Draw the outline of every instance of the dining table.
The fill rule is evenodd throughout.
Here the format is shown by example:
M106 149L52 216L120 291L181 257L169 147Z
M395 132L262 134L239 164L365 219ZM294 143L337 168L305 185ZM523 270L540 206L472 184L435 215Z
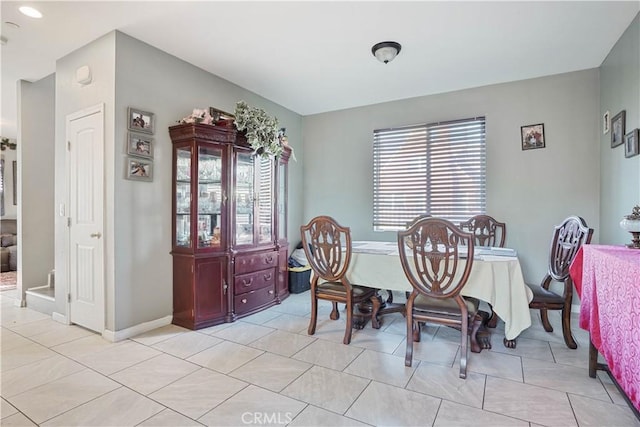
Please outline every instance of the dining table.
M505 346L513 348L520 333L531 326L529 303L533 297L531 289L525 284L520 264L515 250L508 248L496 248L475 246L473 264L469 278L461 291L462 296L474 297L491 305L493 312L505 323ZM347 278L353 283L382 290L403 292L412 291L412 287L406 277L400 261L397 242L363 241L353 241L352 246L352 253L349 267L347 271ZM461 247L461 252L466 255L466 247Z
M569 271L577 292L580 297L580 309L579 326L589 332L590 339L589 358L589 376L596 378L596 370L606 371L613 378L637 416L640 418L640 250L623 246L601 245L583 245L578 251L570 267ZM602 355L606 364L597 363L598 353Z

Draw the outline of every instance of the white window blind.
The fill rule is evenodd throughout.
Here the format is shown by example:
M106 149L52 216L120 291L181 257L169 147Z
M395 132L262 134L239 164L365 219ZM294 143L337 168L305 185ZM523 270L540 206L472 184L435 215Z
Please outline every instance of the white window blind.
M485 117L398 128L375 130L373 147L374 161L374 205L373 226L376 231L398 230L405 227L408 222L419 215L427 214L447 219L456 223L486 212L486 162Z

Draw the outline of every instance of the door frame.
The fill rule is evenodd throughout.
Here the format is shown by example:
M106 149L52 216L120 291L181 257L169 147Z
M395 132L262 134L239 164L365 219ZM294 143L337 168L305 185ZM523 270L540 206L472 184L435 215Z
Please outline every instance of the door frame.
M66 318L68 324L72 324L71 317L71 302L68 296L70 295L71 265L71 230L68 225L69 217L69 210L71 206L71 176L70 172L71 164L70 151L66 146L69 140L69 128L70 122L96 113L100 114L103 130L103 159L106 158L104 151L106 145L106 141L104 129L105 117L105 103L100 103L67 115L65 119L65 138L64 142L65 146L65 195L64 199L65 207L65 230L64 234L66 254L64 258L66 286L65 285L64 295ZM102 330L96 332L104 335L106 328L106 268L103 268L102 281L103 285L101 291L103 295L103 304L101 316L102 318ZM106 267L106 239L99 239L102 246L103 260L103 266ZM105 193L103 192L102 217L102 228L104 231L105 217ZM103 190L106 190L103 179Z

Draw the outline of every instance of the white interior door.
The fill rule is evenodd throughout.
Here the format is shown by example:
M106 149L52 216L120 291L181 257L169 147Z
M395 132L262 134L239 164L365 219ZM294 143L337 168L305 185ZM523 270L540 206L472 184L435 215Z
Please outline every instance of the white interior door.
M101 333L105 329L104 241L103 235L104 185L104 117L102 105L93 109L72 115L67 118L67 149L69 188L69 210L68 214L69 248L69 288L68 297L70 322Z

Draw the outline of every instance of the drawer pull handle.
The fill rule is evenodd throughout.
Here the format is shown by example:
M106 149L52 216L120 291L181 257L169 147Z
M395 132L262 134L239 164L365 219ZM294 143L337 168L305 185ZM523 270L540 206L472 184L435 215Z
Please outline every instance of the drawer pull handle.
M265 258L265 263L270 264L273 262L273 257L271 256L267 256L269 257Z
M247 302L247 299L244 298L240 301L244 304L248 303Z
M264 280L266 281L271 280L272 276L272 275L270 272L269 274L265 274L264 276Z
M273 290L269 290L268 292L271 296L272 294L273 296L274 292Z
M243 285L246 287L250 286L252 282L253 278L253 277L251 278L247 281L246 279L242 279Z

